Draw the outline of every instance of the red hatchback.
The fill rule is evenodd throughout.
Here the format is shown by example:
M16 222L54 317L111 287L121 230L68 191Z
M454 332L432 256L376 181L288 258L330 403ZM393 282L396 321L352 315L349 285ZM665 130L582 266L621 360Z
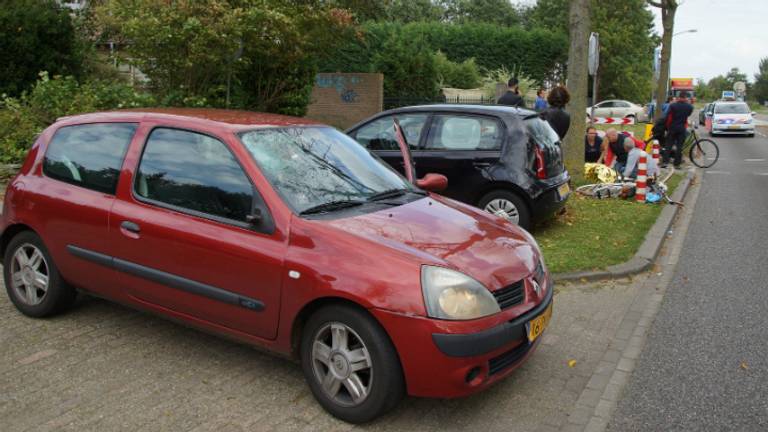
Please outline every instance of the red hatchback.
M313 395L331 414L350 422L365 422L393 408L404 395L446 398L471 395L508 375L531 354L551 316L553 287L535 240L523 230L499 217L417 188L347 136L330 127L297 118L244 112L180 109L90 114L64 118L47 128L33 146L21 170L7 190L0 228L5 283L10 299L23 314L36 317L48 316L70 306L78 290L163 315L299 359Z

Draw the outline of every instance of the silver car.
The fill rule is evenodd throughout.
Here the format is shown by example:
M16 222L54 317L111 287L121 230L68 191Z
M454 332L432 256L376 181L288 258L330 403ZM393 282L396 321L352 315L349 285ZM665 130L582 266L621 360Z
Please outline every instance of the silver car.
M601 118L609 117L618 118L633 118L637 122L643 122L649 119L644 107L625 100L606 100L596 104L594 107L595 109L594 116ZM586 112L588 118L591 114L591 107L587 107Z

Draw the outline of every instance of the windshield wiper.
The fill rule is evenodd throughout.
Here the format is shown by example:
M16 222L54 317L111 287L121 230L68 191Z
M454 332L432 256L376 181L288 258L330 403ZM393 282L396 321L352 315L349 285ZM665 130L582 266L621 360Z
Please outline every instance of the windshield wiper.
M339 200L337 201L333 201L311 207L300 212L300 215L314 214L327 212L361 205L365 203L365 201L345 200Z
M368 201L379 201L399 197L408 193L413 193L421 195L425 195L427 194L420 191L403 188L398 188L396 189L391 189L380 192L372 195L367 198Z

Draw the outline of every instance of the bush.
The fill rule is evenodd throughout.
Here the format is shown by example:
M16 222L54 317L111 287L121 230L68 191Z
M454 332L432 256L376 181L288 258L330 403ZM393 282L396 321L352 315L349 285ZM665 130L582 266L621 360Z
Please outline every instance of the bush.
M441 51L449 59L455 62L463 62L472 58L478 67L485 70L494 70L504 67L510 69L517 67L537 82L550 81L558 81L567 61L568 49L567 37L560 33L539 29L527 30L517 27L501 27L488 24L472 23L458 25L438 22L425 22L405 24L376 22L363 25L363 38L351 38L336 49L334 54L320 64L320 72L382 72L372 65L373 56L381 56L381 51L385 43L397 35L402 38L421 41L429 52Z
M384 74L384 95L388 97L402 97L430 99L436 97L439 93L439 78L434 55L422 40L412 38L403 34L395 34L383 43L379 51L374 54L372 61L372 70Z
M481 82L481 75L478 67L473 58L471 58L460 63L450 61L443 52L439 51L435 54L435 60L439 78L442 87L447 87L463 89L470 89L477 88Z
M18 96L35 82L39 72L45 70L55 74L65 74L79 76L81 70L82 58L74 25L68 11L61 9L54 0L2 0L0 4L0 60L0 94Z
M7 163L21 162L37 134L60 117L88 112L156 105L153 97L139 93L126 83L116 82L94 81L80 84L71 76L63 77L55 76L51 79L44 71L32 90L24 93L18 98L7 97L0 101L0 162Z

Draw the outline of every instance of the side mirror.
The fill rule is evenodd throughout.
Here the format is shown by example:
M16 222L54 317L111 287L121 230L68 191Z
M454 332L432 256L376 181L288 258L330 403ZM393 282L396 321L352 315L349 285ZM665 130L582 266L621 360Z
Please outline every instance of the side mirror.
M416 185L420 188L428 191L437 192L442 191L446 189L448 184L448 180L445 176L440 174L428 173L423 178L416 180Z
M752 117L754 117L758 114L756 112L752 111L751 113Z

